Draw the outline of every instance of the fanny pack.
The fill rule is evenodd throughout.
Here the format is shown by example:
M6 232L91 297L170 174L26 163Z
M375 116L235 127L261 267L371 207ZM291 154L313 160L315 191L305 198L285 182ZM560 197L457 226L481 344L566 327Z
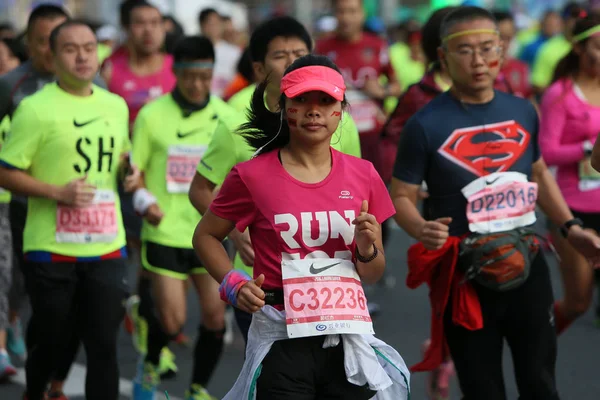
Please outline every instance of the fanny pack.
M465 281L472 280L487 288L500 292L516 289L524 283L529 277L532 262L538 253L540 245L535 237L540 237L530 228L518 228L509 231L484 234L474 233L462 240L460 244L458 267L465 275Z

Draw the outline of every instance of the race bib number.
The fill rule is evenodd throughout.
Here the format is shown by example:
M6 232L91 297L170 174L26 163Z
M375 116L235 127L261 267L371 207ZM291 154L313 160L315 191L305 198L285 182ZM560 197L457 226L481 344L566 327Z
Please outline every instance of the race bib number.
M501 232L531 225L536 222L535 210L537 198L537 184L528 181L526 175L515 172L504 172L491 174L477 179L461 190L468 202L466 212L470 231L474 233L490 233Z
M294 338L333 334L374 334L372 322L367 306L367 302L361 282L354 265L351 261L335 258L314 258L310 259L282 261L282 266L284 301L286 316L287 333L290 338Z
M108 243L114 241L118 234L117 212L115 202L115 193L110 190L96 190L92 204L86 207L71 207L57 204L56 230L56 241L59 243Z
M357 90L348 90L346 93L347 100L350 105L349 111L355 123L359 133L368 132L374 130L377 126L377 122L379 115L381 112L380 108L375 101L371 99L361 92Z
M175 145L169 147L166 171L167 191L170 193L186 193L188 192L198 164L207 148L207 145Z
M594 190L600 188L600 172L596 171L591 165L591 157L587 157L579 163L579 191L589 191Z

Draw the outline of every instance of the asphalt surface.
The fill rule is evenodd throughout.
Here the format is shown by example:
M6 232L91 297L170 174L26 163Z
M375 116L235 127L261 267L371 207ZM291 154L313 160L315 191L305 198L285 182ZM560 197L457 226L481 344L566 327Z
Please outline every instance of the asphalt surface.
M413 243L404 233L396 229L387 250L389 274L398 281L394 288L373 287L367 293L369 301L378 303L383 309L375 321L375 329L377 336L398 350L409 366L420 360L420 346L429 333L430 313L427 288L423 287L416 290L409 290L404 283L406 275L406 250ZM559 353L557 365L557 380L562 399L577 400L596 400L600 398L600 382L597 371L600 358L600 347L598 343L600 331L595 325L592 310L574 323L566 333L559 338ZM233 343L226 347L221 361L208 388L217 398L223 396L235 381L243 361L243 340L237 331ZM189 382L192 366L191 354L193 349L172 345L180 371L173 380L165 381L162 389L168 391L172 400L182 399ZM131 344L130 337L122 330L119 341L119 352L122 399L129 399L130 387L135 371L137 356ZM66 390L72 400L84 399L83 391L85 372L85 355L81 349L76 366L72 371ZM11 382L0 385L0 400L16 400L21 398L24 379L21 371L19 376ZM184 332L195 339L199 322L199 308L192 292L189 298L189 319ZM508 399L517 399L518 395L512 372L512 363L509 352L505 351L504 368L507 387ZM425 374L412 374L411 380L413 400L426 399L424 388ZM562 290L556 262L549 255L555 293L560 298ZM452 379L452 399L460 399L457 381ZM167 398L159 395L159 400Z

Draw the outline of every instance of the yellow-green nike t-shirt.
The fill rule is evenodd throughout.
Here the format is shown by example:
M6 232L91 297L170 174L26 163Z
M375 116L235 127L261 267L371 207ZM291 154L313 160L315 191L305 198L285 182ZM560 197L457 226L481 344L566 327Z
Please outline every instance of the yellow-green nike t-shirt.
M92 94L86 97L74 96L64 91L55 83L49 83L36 93L24 99L17 109L11 122L11 131L0 152L0 162L6 166L27 171L33 178L52 185L63 186L76 179L87 175L86 182L96 186L93 205L83 208L77 208L61 205L51 199L30 197L28 203L27 219L23 235L24 252L44 252L78 258L98 257L116 252L125 246L125 235L117 190L118 169L121 155L130 150L128 131L128 107L122 98L94 85Z
M10 131L10 119L8 115L0 122L0 148L4 143ZM0 204L10 203L11 197L10 192L0 187Z
M188 196L189 188L197 167L201 160L217 127L222 125L226 129L235 129L243 120L243 116L217 97L212 96L205 108L185 117L180 107L173 98L171 94L167 94L150 103L142 108L135 122L133 140L132 161L144 174L146 187L157 199L157 203L164 215L159 225L155 227L144 219L141 236L142 240L149 241L162 245L171 247L191 249L193 233L201 216L190 202Z
M251 102L253 94L256 88L256 84L252 84L244 88L234 95L229 99L228 104L239 112L241 112L245 116Z

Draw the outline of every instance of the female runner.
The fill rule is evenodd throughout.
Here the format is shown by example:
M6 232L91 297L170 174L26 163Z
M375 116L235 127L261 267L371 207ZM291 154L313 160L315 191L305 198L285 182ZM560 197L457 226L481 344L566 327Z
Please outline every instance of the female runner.
M540 146L544 158L548 165L558 166L556 179L562 193L574 216L583 221L584 226L600 232L600 175L590 167L590 157L593 145L600 129L600 18L591 15L577 21L573 31L573 49L558 65L555 72L554 82L545 92L541 105ZM568 244L556 229L552 237L562 259L561 266L562 276L565 293L563 300L555 304L555 316L557 332L561 333L569 324L587 310L592 300L594 286L594 272L585 258ZM596 309L596 317L600 320L600 309Z
M361 282L374 283L382 276L385 266L380 227L382 222L394 214L394 208L384 184L371 163L333 150L330 143L346 104L344 80L337 67L327 57L308 55L297 60L287 69L281 84L280 113L274 114L265 109L263 98L265 83L259 85L253 96L250 122L243 126L241 133L257 151L258 156L235 167L224 182L218 195L196 229L194 245L206 269L220 283L221 298L231 304L253 314L244 366L236 383L225 399L255 398L260 400L347 399L406 399L409 391L409 374L401 357L395 350L375 338ZM243 230L250 228L255 256L253 280L234 268L220 242L234 229Z

